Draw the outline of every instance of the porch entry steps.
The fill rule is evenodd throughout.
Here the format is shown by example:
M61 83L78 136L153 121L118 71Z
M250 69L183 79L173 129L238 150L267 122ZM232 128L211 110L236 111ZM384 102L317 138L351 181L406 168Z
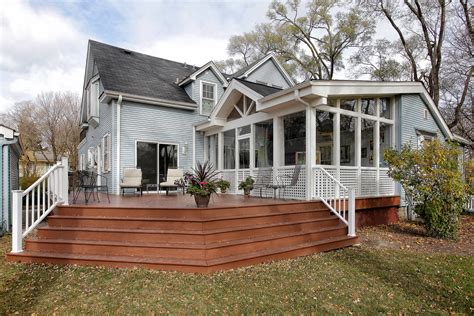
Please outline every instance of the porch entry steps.
M48 225L37 228L36 236L25 238L25 252L7 254L7 260L34 263L97 265L115 267L140 267L204 273L233 268L268 261L294 257L354 245L357 241L357 237L349 237L347 226L320 201L305 202L301 202L266 205L204 209L131 208L75 206L59 206L48 218Z

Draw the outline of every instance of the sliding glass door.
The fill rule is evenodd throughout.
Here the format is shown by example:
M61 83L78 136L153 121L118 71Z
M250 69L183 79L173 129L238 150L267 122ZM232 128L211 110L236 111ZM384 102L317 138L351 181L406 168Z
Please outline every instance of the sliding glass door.
M145 186L148 184L157 184L166 181L167 173L168 169L178 167L178 146L171 144L165 144L149 142L137 142L136 151L136 167L142 169L142 179ZM149 188L149 190L156 190L156 188Z

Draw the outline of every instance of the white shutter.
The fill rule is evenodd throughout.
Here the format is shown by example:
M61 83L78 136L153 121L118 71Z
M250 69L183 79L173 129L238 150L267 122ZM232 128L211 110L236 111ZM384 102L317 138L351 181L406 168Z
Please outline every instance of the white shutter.
M107 171L111 171L111 159L112 155L111 150L112 152L111 136L112 135L108 134L106 139L107 143Z

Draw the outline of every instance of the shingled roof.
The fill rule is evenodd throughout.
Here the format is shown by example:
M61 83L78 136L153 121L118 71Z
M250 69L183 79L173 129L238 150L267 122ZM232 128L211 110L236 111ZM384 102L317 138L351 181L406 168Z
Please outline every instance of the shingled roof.
M248 81L242 79L234 78L234 79L243 84L254 91L258 93L264 97L282 90L282 89L265 85L264 84L256 83Z
M180 102L195 103L188 95L182 87L178 86L175 82L177 78L182 79L198 69L192 66L177 62L151 56L91 40L90 41L90 53L97 66L104 89L122 93Z

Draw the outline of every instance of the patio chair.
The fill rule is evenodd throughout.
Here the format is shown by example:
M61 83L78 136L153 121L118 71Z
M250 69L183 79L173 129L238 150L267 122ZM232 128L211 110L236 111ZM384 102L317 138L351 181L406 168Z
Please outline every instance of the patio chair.
M100 192L106 192L108 201L110 204L110 200L108 190L107 178L104 176L91 171L79 171L77 180L79 188L75 195L74 202L79 194L81 189L84 191L85 203L87 204L91 196L95 198L95 196L100 203L100 198L98 194ZM97 184L99 177L101 181L101 185Z
M291 176L289 175L277 176L277 183L275 184L269 185L268 187L273 189L274 191L279 190L279 197L281 200L281 192L283 189L283 199L285 199L286 189L291 187L295 187L297 184L301 171L302 166L300 165L295 165L295 167ZM274 192L274 198L275 196L276 192L275 194Z
M271 186L273 182L272 173L272 168L259 168L258 172L255 178L254 189L260 190L260 196L262 199L262 193L264 189L266 193L267 189L271 189L270 186ZM266 194L265 195L266 198Z
M124 168L123 172L123 176L122 180L120 184L120 187L122 191L122 196L124 196L125 189L135 189L140 191L140 195L143 195L142 182L142 173L141 169L133 168Z
M170 188L176 188L176 190L179 186L176 182L182 179L184 174L182 169L168 169L167 174L167 178L165 182L160 182L159 191L162 187L166 190L166 194L168 195ZM183 187L183 191L184 193L184 189Z

